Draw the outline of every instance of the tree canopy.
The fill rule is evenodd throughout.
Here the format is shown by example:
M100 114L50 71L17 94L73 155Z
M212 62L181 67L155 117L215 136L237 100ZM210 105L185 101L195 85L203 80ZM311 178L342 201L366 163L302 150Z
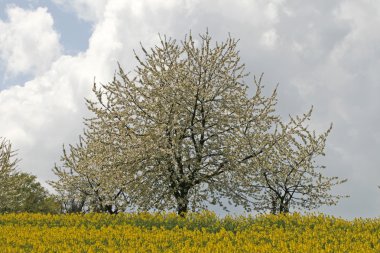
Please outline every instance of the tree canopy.
M335 205L339 199L347 196L334 195L330 193L333 186L346 182L346 180L341 180L337 177L327 177L323 175L322 170L326 167L317 163L317 158L324 156L324 151L327 138L332 128L332 124L324 133L318 135L314 132L309 131L307 127L299 127L297 132L278 139L271 149L257 159L258 163L256 172L247 175L245 179L247 184L251 184L251 195L254 199L254 204L253 206L256 211L269 211L274 214L289 212L290 207L301 209L311 210L319 207L322 205ZM312 110L310 110L301 121L306 121L311 115ZM293 124L301 119L299 117L297 121L292 120L289 124Z
M64 150L63 163L54 170L59 179L51 185L62 192L75 188L80 196L87 198L89 208L108 212L128 207L143 210L175 210L182 216L189 210L203 209L207 203L224 205L224 198L236 205L241 205L248 210L257 206L274 208L268 201L276 200L275 209L284 198L283 210L287 211L290 204L295 204L295 193L308 196L303 206L315 206L319 204L333 204L326 192L332 187L331 180L320 177L322 184L314 184L313 191L306 190L308 182L321 174L313 174L312 157L322 154L328 132L319 136L311 135L304 125L311 113L292 118L285 124L276 113L277 93L276 89L268 96L264 95L261 77L253 80L254 94L248 95L249 86L244 82L248 75L242 63L237 48L238 41L231 37L220 43L213 44L210 35L206 32L197 41L190 34L181 42L165 37L160 37L160 44L150 49L142 47L143 57L135 54L138 64L133 73L127 73L119 66L118 73L111 82L100 86L95 84L93 89L96 99L88 99L87 104L94 117L84 120L87 128L78 146L70 146L69 154ZM289 192L285 197L272 189L282 187L281 180L298 185L296 191L290 190L293 202L288 201ZM308 172L301 172L301 167Z

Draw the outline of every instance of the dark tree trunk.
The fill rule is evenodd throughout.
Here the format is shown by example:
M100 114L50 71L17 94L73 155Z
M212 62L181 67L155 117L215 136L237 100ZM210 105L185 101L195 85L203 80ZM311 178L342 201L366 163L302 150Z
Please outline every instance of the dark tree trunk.
M186 214L188 210L188 201L187 199L183 199L179 201L177 199L177 214L181 216L181 217L185 217Z
M285 200L285 196L284 198L281 198L280 202L279 213L289 213L289 208L288 201Z
M110 214L117 214L118 212L117 207L116 209L116 206L114 210L112 205L106 205L105 207L105 211Z
M188 210L189 201L188 196L189 189L187 188L181 188L175 195L175 196L177 204L177 214L183 217L185 216Z

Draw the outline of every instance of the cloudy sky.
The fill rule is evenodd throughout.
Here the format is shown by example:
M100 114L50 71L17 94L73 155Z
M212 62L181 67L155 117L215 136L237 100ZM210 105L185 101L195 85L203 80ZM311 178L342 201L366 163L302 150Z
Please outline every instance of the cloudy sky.
M84 98L90 96L93 80L104 83L112 79L118 60L125 69L131 70L136 63L133 57L133 49L139 49L139 42L148 47L157 43L157 33L165 34L181 40L191 29L193 34L204 33L207 27L214 40L224 40L229 33L240 40L239 47L242 59L251 75L247 82L264 71L264 83L268 92L279 82L279 99L278 110L284 118L307 111L312 104L315 108L311 126L318 131L324 131L332 121L334 126L327 145L326 156L321 160L327 167L325 174L349 179L347 183L333 189L336 194L350 194L350 198L342 200L337 206L321 208L319 211L347 218L380 216L380 160L380 56L380 1L364 0L236 0L124 0L0 0L0 135L11 140L21 159L20 169L37 175L41 183L54 178L51 168L59 159L63 143L75 143L83 128L82 120L88 113L84 105Z

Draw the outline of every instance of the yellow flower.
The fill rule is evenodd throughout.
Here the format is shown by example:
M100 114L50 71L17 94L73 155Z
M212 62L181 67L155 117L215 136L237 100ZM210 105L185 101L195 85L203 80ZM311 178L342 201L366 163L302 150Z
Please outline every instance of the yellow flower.
M110 215L106 214L88 214L84 215L76 214L64 215L22 214L6 214L0 215L0 246L1 252L275 252L380 252L380 219L357 219L352 221L321 215L266 215L254 217L234 217L218 218L215 214L206 212L199 214L191 214L185 220L172 213L151 213Z

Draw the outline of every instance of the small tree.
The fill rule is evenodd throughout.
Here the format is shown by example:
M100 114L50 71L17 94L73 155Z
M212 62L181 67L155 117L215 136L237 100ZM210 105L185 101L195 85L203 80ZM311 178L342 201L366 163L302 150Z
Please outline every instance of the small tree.
M0 136L0 167L1 171L5 173L10 174L15 171L16 167L17 164L19 160L14 158L16 152L12 150L12 146L10 142L4 138Z
M61 213L79 213L87 211L86 207L86 203L88 198L86 194L81 190L82 184L72 182L75 177L77 181L79 178L75 176L73 171L71 170L66 171L59 167L55 166L53 170L55 174L59 177L59 180L55 182L48 182L55 189L57 193L57 197L61 205ZM64 182L66 182L64 188L63 186ZM78 189L78 185L80 186ZM71 178L71 180L68 179Z
M12 149L11 143L4 138L0 138L0 212L32 212L55 213L59 212L59 205L55 197L47 192L36 179L36 177L27 173L19 173L16 168L19 160L15 158L16 154Z
M324 151L327 137L331 130L331 127L324 133L317 135L303 126L305 122L311 115L312 109L301 118L291 119L290 125L299 125L299 130L291 134L285 134L286 138L281 138L275 143L271 149L258 159L258 170L254 169L250 177L244 178L251 180L255 199L254 209L258 211L269 211L274 214L289 212L290 208L309 209L317 208L322 205L335 205L342 196L335 196L329 193L332 187L347 181L345 180L340 180L336 177L325 177L320 170L326 167L318 165L316 159L320 156L325 156ZM280 136L285 136L281 132Z
M91 142L86 140L90 133L85 133L85 138L81 137L78 145L74 146L70 145L68 153L64 147L62 158L61 156L62 166L55 166L54 173L58 176L59 180L55 182L49 182L58 192L62 203L64 212L84 212L89 211L115 213L126 208L127 200L123 188L121 171L116 169L113 164L109 163L108 159L115 154L103 149L107 146L98 145L100 140L97 138L90 138ZM92 149L96 148L96 155ZM96 144L95 139L98 141Z
M14 208L17 206L18 199L20 194L15 186L19 185L18 184L16 176L15 178L17 164L19 160L15 157L16 153L12 150L12 146L10 142L4 138L0 137L0 213Z

